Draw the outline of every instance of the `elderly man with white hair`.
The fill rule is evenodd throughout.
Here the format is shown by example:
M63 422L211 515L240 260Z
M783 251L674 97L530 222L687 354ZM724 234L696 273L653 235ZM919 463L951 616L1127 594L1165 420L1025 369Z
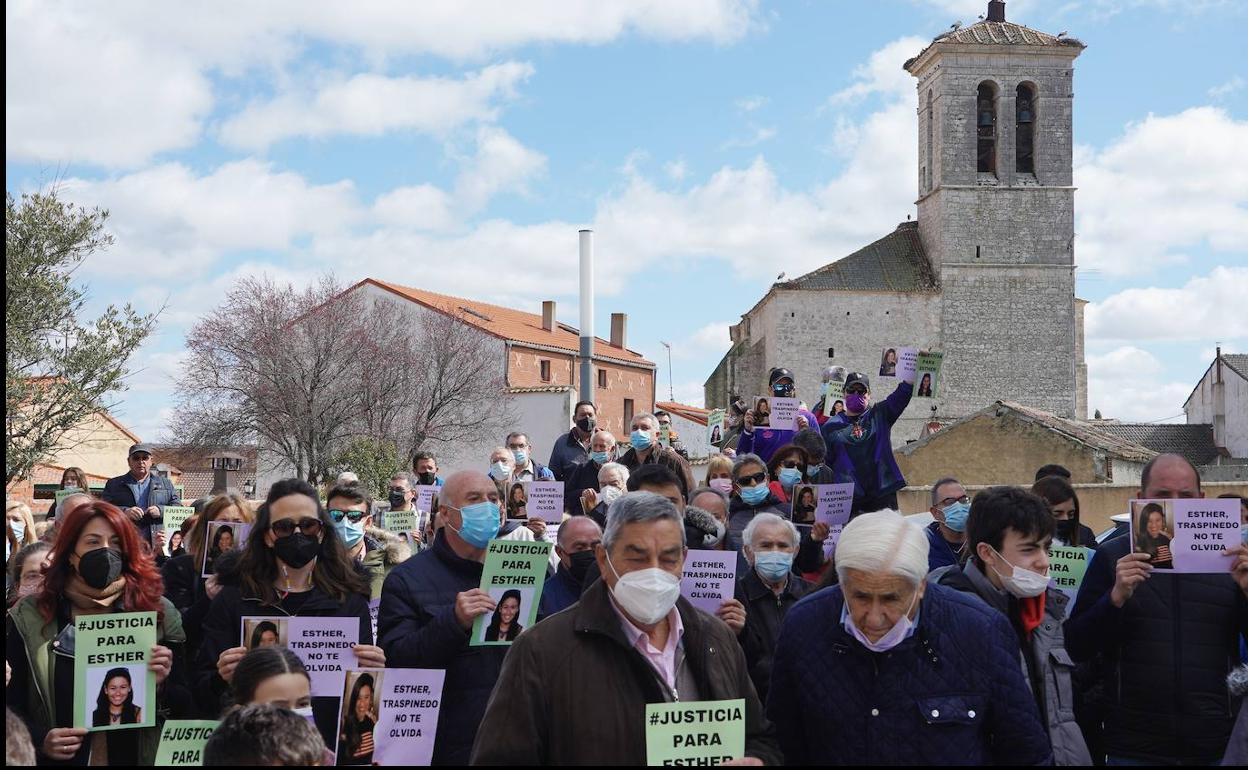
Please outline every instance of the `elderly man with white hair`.
M745 755L733 764L779 764L782 759L747 671L746 662L729 629L721 621L693 607L679 592L686 551L683 517L672 502L655 493L640 491L626 494L612 505L608 526L594 552L603 577L588 587L576 604L526 629L509 651L479 728L472 756L473 765L644 765L647 759L646 704L744 699Z
M605 528L610 505L625 493L630 473L627 467L616 462L607 462L597 470L597 489L584 489L579 497L580 511L594 519L600 527ZM577 511L568 510L571 514L576 515Z
M744 529L742 554L748 565L748 571L742 571L737 584L737 599L745 605L746 621L738 637L745 653L751 676L760 698L765 702L769 687L774 650L783 620L794 604L811 590L811 584L792 572L800 541L798 531L793 522L771 513L758 513Z
M791 608L782 626L773 659L768 710L789 765L871 764L1046 765L1053 763L1049 738L1019 666L1017 641L1007 619L980 600L926 581L929 547L925 533L890 510L859 515L846 526L837 545L836 562L839 585L811 594Z

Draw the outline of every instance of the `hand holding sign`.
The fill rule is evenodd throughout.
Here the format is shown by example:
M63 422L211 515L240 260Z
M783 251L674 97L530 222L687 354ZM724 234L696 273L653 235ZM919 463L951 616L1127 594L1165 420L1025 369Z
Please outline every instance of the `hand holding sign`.
M454 610L457 621L465 631L470 631L476 618L495 609L497 603L485 592L478 588L474 588L464 592L457 594Z
M229 648L223 651L219 656L217 663L217 668L218 674L227 684L231 682L234 671L240 661L247 651L246 647L238 646L240 647Z
M716 614L738 637L744 629L747 614L744 605L739 601L734 598L724 600Z
M1149 562L1149 555L1145 553L1130 553L1119 559L1116 566L1115 575L1115 582L1109 598L1115 607L1122 608L1131 597L1138 586L1148 578L1154 568Z
M51 759L66 761L72 758L78 751L88 731L86 728L52 728L45 736L42 748L43 753Z
M155 676L156 685L162 684L170 672L172 664L172 652L169 648L159 645L155 645L151 647L152 653L149 663L149 668Z
M1232 575L1245 595L1248 596L1248 544L1242 543L1240 545L1233 548L1226 549L1225 554L1233 558Z

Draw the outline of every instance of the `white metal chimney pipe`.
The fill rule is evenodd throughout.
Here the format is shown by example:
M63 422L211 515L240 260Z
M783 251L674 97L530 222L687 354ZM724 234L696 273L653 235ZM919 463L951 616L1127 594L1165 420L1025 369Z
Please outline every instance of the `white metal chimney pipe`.
M593 231L588 229L579 230L580 290L580 376L579 401L593 401L594 376L593 369L594 310L593 251Z

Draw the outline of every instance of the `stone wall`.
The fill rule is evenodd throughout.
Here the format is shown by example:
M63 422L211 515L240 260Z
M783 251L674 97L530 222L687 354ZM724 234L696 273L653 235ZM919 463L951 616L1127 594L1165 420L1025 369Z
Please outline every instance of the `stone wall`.
M1248 458L1248 381L1227 366L1215 360L1193 392L1185 406L1186 422L1190 424L1210 424L1214 426L1215 442L1230 452L1232 457Z

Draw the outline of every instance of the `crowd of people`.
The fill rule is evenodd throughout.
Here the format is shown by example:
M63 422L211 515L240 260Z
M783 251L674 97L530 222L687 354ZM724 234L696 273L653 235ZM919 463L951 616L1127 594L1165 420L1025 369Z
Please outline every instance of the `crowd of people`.
M794 430L772 428L756 404L739 403L700 485L667 414L634 414L626 441L599 426L596 405L582 401L543 465L525 433L512 432L473 469L440 476L436 456L422 451L389 478L384 506L349 473L320 489L298 478L275 482L259 505L224 490L192 503L195 513L173 532L164 532L164 508L183 504L172 482L152 472L153 446L131 446L128 473L108 481L97 498L80 469L66 469L59 498L39 523L24 503L7 503L6 748L10 764L152 765L166 719L221 720L202 751L204 765L372 764L376 753L378 679L370 672L352 679L343 703L313 695L313 678L277 623L246 618L340 618L359 633L349 652L357 669L431 669L445 671L432 764L645 764L648 704L743 702L744 751L731 764L1248 764L1248 540L1231 550L1227 574L1183 574L1167 568L1168 541L1149 531L1156 550L1141 552L1123 530L1099 541L1083 520L1070 473L1056 464L1039 468L1031 486L990 487L972 495L956 477L908 480L929 487L931 524L916 525L898 512L898 493L907 483L892 456L891 430L914 394L913 374L878 402L864 373L830 372L844 397L799 410ZM75 622L84 617L148 611L157 614L156 642L145 659L156 684L154 726L109 730L81 727L75 719ZM493 597L481 587L486 552L492 539L541 541L548 525L511 492L526 482L562 481L564 506L535 623L522 622L519 590ZM735 552L736 592L710 614L682 597L681 580L690 550ZM1193 499L1205 496L1198 470L1178 455L1159 455L1144 467L1136 499ZM128 668L104 676L92 727L143 723ZM853 483L851 518L838 532L813 518L814 500L801 484ZM1074 600L1049 581L1052 546L1095 548ZM776 368L767 383L773 397L798 399L791 371ZM374 519L413 512L416 529L396 534ZM472 628L485 615L486 639L510 644L472 644ZM417 504L417 490L436 488L426 511Z

